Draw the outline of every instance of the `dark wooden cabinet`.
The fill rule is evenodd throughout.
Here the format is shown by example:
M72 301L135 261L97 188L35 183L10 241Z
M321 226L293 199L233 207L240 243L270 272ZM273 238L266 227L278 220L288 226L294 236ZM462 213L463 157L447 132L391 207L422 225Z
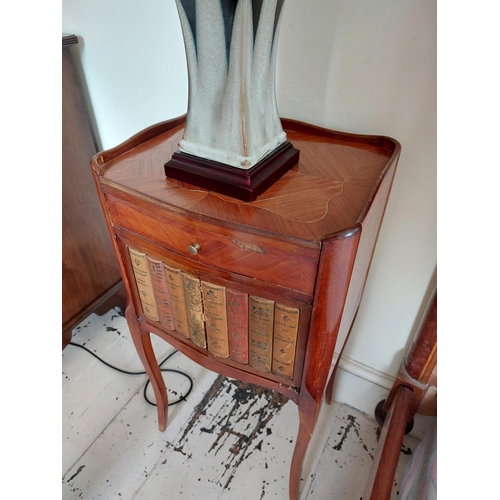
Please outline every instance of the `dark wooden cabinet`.
M64 348L71 339L71 330L87 316L93 312L104 312L112 307L125 304L125 296L118 266L90 169L90 162L96 150L77 75L72 60L69 47L79 42L75 35L62 36L62 227L62 332Z
M246 202L164 177L164 165L176 150L184 129L184 117L151 126L114 149L97 154L91 163L128 296L126 315L134 342L154 388L158 407L159 428L164 431L167 420L167 392L151 344L151 332L161 337L199 364L218 373L279 391L298 405L300 424L291 466L289 490L291 499L298 499L301 466L324 398L330 403L333 375L359 304L400 153L400 145L391 138L339 133L284 119L283 126L291 143L300 151L300 161L255 201ZM205 282L259 297L299 312L299 316L293 368L288 378L273 370L264 370L217 355L151 316L136 277L130 248ZM206 338L212 325L205 317Z

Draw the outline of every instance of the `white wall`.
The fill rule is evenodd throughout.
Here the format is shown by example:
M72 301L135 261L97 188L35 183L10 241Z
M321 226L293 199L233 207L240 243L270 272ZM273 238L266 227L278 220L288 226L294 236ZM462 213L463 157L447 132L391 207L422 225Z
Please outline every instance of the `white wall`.
M278 104L281 115L333 129L357 133L380 134L395 137L402 145L402 153L362 302L344 356L347 360L346 370L366 365L366 373L376 371L395 375L403 356L412 340L422 302L435 283L436 249L436 2L432 0L385 0L381 1L361 0L287 0L283 14L278 69ZM349 394L350 387L336 387L336 396L358 407L363 405L363 399ZM372 412L372 401L361 409Z
M284 9L279 44L277 95L280 115L342 131L393 136L402 144L402 153L362 303L345 352L344 369L363 377L364 372L388 380L396 374L401 360L411 342L423 303L435 283L436 255L436 2L432 0L286 0ZM79 51L101 146L106 149L119 143L146 126L184 113L187 105L187 80L183 42L174 0L131 1L63 0L63 32L73 33L82 38ZM371 413L379 394L353 396L354 384L345 374L339 378L335 393L338 398Z
M95 119L95 131L99 148L108 149L122 142L140 130L155 123L184 114L187 108L187 73L184 47L180 25L174 0L150 0L146 2L115 0L62 0L62 32L76 35L80 42L72 51L77 62L81 61L82 76L88 89L88 100Z

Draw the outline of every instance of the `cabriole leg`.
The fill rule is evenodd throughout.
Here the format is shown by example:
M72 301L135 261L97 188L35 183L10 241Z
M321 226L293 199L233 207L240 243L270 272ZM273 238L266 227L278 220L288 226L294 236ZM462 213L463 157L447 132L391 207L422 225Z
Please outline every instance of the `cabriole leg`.
M142 331L139 324L137 315L132 305L128 303L125 314L131 333L132 338L139 356L147 373L155 394L158 414L158 422L159 430L163 432L165 430L168 416L168 398L165 383L151 343L151 333Z
M290 500L298 500L300 493L300 484L301 472L306 452L311 439L314 428L319 412L321 405L320 401L316 401L309 396L299 398L298 410L299 412L299 428L295 447L291 463L289 489L290 495Z

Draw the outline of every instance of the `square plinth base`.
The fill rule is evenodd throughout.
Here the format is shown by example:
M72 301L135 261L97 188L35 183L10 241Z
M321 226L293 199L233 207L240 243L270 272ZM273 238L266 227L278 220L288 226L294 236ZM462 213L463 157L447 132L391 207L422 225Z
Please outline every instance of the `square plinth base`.
M299 162L299 151L287 140L250 169L244 170L218 162L181 152L175 152L171 160L165 164L165 175L170 178L178 180L244 201L253 201L282 176L285 172Z

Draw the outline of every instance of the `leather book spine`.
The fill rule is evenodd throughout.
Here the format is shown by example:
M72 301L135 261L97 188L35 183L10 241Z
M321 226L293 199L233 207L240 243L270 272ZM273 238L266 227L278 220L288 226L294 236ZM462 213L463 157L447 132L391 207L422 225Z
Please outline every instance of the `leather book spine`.
M207 349L215 356L225 358L229 357L228 333L227 324L225 287L202 281L201 284L202 290L204 314L207 339Z
M273 301L250 295L249 300L249 365L257 370L267 372L271 372L272 358L272 343L274 320L274 303Z
M171 303L172 312L174 323L174 330L181 335L190 339L186 306L186 301L184 295L184 288L181 271L164 263L164 267L166 276Z
M244 364L248 364L249 359L248 350L248 294L230 289L226 289L226 301L227 323L229 350L229 357L235 361Z
M168 329L170 330L174 330L174 322L172 313L171 302L163 261L155 259L148 255L146 255L154 293L156 301L159 318L160 323Z
M154 321L159 321L159 317L150 274L145 253L139 251L129 246L129 252L135 278L144 315L148 318Z
M186 306L189 330L189 334L192 341L199 346L206 349L207 347L204 321L203 314L203 307L201 291L200 280L186 272L181 272L184 285L184 293L186 301Z
M273 353L272 373L292 380L293 376L296 348L298 329L299 313L299 309L275 303L274 320Z

